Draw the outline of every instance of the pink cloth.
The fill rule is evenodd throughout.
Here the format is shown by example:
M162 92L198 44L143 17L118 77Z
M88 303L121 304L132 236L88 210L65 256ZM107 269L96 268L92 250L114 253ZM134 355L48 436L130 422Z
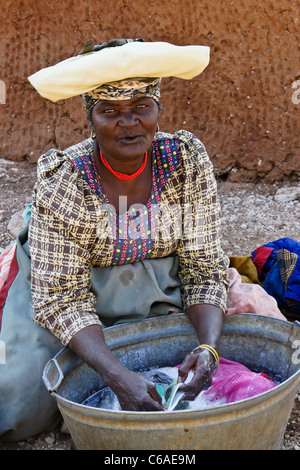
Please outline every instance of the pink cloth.
M0 291L4 286L8 278L12 261L13 260L16 249L16 243L14 243L4 250L4 251L0 256Z
M241 277L235 268L229 268L228 271L229 287L227 303L227 310L226 315L230 315L238 313L245 313L258 314L283 320L287 320L285 316L281 312L278 307L275 298L269 295L262 287L257 284L243 283Z
M227 403L235 402L241 400L246 399L265 392L275 387L276 383L269 379L265 374L252 372L242 364L222 358L220 358L220 363L216 374L213 379L211 387L203 393L209 401L222 400Z
M18 272L18 264L16 258L16 249L17 245L18 244L14 243L9 247L1 254L0 259L0 332L1 330L2 322L3 308L5 304L8 293L8 291Z

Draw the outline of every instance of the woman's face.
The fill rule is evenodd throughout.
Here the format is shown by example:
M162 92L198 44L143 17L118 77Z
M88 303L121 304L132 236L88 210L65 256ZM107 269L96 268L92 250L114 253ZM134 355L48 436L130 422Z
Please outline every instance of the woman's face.
M91 129L95 132L97 141L102 152L105 158L109 157L126 161L129 161L142 155L151 148L153 138L156 131L159 117L159 111L158 106L152 98L148 97L138 97L126 100L101 100L93 107Z

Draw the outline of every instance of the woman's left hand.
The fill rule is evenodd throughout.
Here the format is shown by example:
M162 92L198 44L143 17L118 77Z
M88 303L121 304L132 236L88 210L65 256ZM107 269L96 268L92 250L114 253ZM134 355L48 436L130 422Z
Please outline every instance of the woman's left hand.
M185 382L190 371L193 371L194 375L189 383L183 383L180 387L181 391L186 392L182 399L192 401L197 397L202 390L207 389L211 385L216 365L216 364L212 355L208 350L202 350L199 348L187 355L181 365L178 372L178 382Z

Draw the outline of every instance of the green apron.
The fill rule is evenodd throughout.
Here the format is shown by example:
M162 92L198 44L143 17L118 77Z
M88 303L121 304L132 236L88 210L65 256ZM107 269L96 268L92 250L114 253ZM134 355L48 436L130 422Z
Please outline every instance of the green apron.
M61 342L50 333L33 322L32 317L30 282L31 282L31 263L27 240L28 226L18 235L16 255L19 271L9 289L3 311L0 339L5 346L5 363L0 365L0 441L18 441L55 428L61 419L56 402L46 389L42 380L44 366L62 347ZM179 280L177 274L178 262L177 257L172 257L140 261L134 264L100 268L92 268L91 284L97 300L96 310L105 328L106 327L126 322L137 322L146 318L181 311L182 306Z

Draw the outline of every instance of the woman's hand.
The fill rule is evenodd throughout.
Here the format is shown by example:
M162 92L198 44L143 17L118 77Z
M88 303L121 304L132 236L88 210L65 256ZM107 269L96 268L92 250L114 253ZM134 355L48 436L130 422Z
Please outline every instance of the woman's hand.
M165 410L162 404L162 399L156 388L155 384L142 376L132 371L126 370L120 374L115 383L110 385L110 386L116 395L123 410L132 411L163 411Z
M186 393L181 400L194 400L198 396L201 391L210 387L216 366L216 363L210 351L206 350L202 350L199 348L187 355L180 367L178 373L178 382L185 382L191 370L194 374L194 375L189 383L184 383L180 386L180 390Z
M178 380L184 383L190 370L194 372L194 376L190 382L180 386L180 390L185 392L183 399L194 400L200 392L210 386L217 365L214 356L209 349L199 347L186 356L179 370ZM202 304L192 306L187 310L186 314L193 326L198 337L199 344L210 345L217 352L219 339L221 335L223 324L223 314L221 310L213 305Z
M164 411L161 397L157 391L155 384L138 374L125 368L115 357L106 345L102 329L97 325L92 325L83 329L75 335L69 343L69 347L91 367L100 374L105 384L111 388L116 395L123 410L140 411Z

